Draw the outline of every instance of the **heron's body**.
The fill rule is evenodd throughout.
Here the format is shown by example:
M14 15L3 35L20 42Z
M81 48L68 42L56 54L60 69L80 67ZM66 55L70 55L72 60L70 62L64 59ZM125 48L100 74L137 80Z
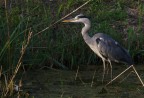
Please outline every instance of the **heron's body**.
M126 63L129 65L132 65L133 63L131 58L129 54L126 49L125 49L121 46L120 46L118 42L117 42L109 36L103 33L97 33L92 37L89 36L88 32L91 26L91 23L89 19L85 16L81 14L79 15L78 15L73 19L72 19L67 22L79 22L84 24L84 26L81 31L82 35L84 39L84 40L91 49L101 58L102 58L103 61L112 61Z
M133 63L131 58L129 54L126 49L124 49L121 45L120 47L119 43L114 40L109 36L105 34L101 33L98 33L96 34L91 38L89 40L85 40L85 41L88 45L98 56L106 61L110 61L108 60L120 63L125 63L129 65L132 65Z
M103 78L104 80L105 68L105 61L108 61L110 63L111 71L111 77L112 75L112 68L111 61L123 63L125 63L129 65L133 65L133 62L131 57L125 48L124 48L116 41L106 34L101 33L97 33L92 37L89 36L88 31L90 29L91 25L91 23L89 19L85 16L81 14L79 15L78 15L74 18L69 20L65 20L62 22L72 22L83 23L84 25L84 26L81 31L82 35L84 39L84 40L87 44L94 52L95 53L102 59L103 63L104 70L103 71Z

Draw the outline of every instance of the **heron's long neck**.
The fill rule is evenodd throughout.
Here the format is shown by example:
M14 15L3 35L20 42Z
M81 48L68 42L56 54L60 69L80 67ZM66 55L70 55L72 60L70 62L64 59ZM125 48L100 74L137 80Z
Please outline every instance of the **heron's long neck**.
M91 38L88 33L89 28L90 30L91 24L89 23L85 24L87 23L83 24L85 25L82 29L82 31L81 32L84 39L87 44L87 41Z

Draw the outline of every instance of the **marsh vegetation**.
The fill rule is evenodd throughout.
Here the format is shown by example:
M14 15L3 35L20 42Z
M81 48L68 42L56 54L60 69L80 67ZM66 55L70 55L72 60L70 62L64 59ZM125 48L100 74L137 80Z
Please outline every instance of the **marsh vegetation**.
M89 95L90 98L97 97L114 96L119 97L123 94L129 97L135 95L143 96L144 92L140 85L137 81L131 79L135 76L132 76L126 81L121 84L115 84L109 87L110 92L102 94L97 93L102 84L100 83L102 68L102 63L100 59L94 54L84 42L80 32L82 27L82 24L66 24L59 22L52 26L51 25L86 2L88 0L0 0L0 80L0 91L1 97L8 96L6 97L18 96L40 98L44 95L48 98L62 97L67 98L88 98ZM132 57L141 76L144 80L143 74L144 44L144 0L92 0L86 5L68 17L74 16L80 13L90 16L90 20L92 21L92 27L89 33L91 36L98 32L102 32L107 34L111 36L121 44L128 50ZM124 66L117 64L113 64L114 75L118 74L121 70ZM96 70L94 82L95 83L93 87L90 86L95 68ZM75 80L74 78L76 74L78 68L80 69L79 78ZM19 87L23 90L16 92L14 86Z

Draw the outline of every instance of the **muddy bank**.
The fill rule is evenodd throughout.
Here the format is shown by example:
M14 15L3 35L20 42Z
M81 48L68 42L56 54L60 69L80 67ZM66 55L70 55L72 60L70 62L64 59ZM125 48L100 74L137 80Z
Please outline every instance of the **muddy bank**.
M31 96L33 96L35 98L134 98L138 97L140 98L144 98L144 89L141 85L135 74L130 75L127 79L123 80L124 76L125 76L129 73L126 73L112 84L105 87L104 86L109 80L110 82L110 74L106 74L105 79L103 85L101 81L102 79L102 67L94 67L93 69L87 68L84 70L79 70L77 74L77 71L78 70L67 70L49 69L43 70L43 69L27 72L26 73L23 77L23 88L22 86L23 91L28 93L30 97ZM113 72L113 77L115 76L123 70L124 70L124 67L119 66L115 66ZM143 77L144 72L143 67L141 64L140 66L136 66L137 69L143 80L144 80L144 75ZM94 76L95 69L96 71L95 75ZM93 85L92 83L93 80Z

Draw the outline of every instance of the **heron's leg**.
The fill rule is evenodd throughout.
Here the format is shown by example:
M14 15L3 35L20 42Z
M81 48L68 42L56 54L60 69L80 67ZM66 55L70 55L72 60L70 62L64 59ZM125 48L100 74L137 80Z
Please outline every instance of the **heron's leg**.
M106 72L107 76L109 72L109 66L107 62L106 64Z
M104 86L106 86L113 82L115 80L123 74L132 67L134 66L132 65L130 66L122 72L109 82Z
M128 70L131 68L133 68L134 71L140 81L143 87L144 85L144 84L138 73L133 65L130 66L122 72L109 82L104 86L106 86L113 82L115 80L123 74Z
M103 63L103 72L102 83L103 83L105 72L105 61L106 60L102 59Z
M111 75L111 81L112 79L112 65L110 60L108 60L108 61L110 65L111 70L110 68Z

